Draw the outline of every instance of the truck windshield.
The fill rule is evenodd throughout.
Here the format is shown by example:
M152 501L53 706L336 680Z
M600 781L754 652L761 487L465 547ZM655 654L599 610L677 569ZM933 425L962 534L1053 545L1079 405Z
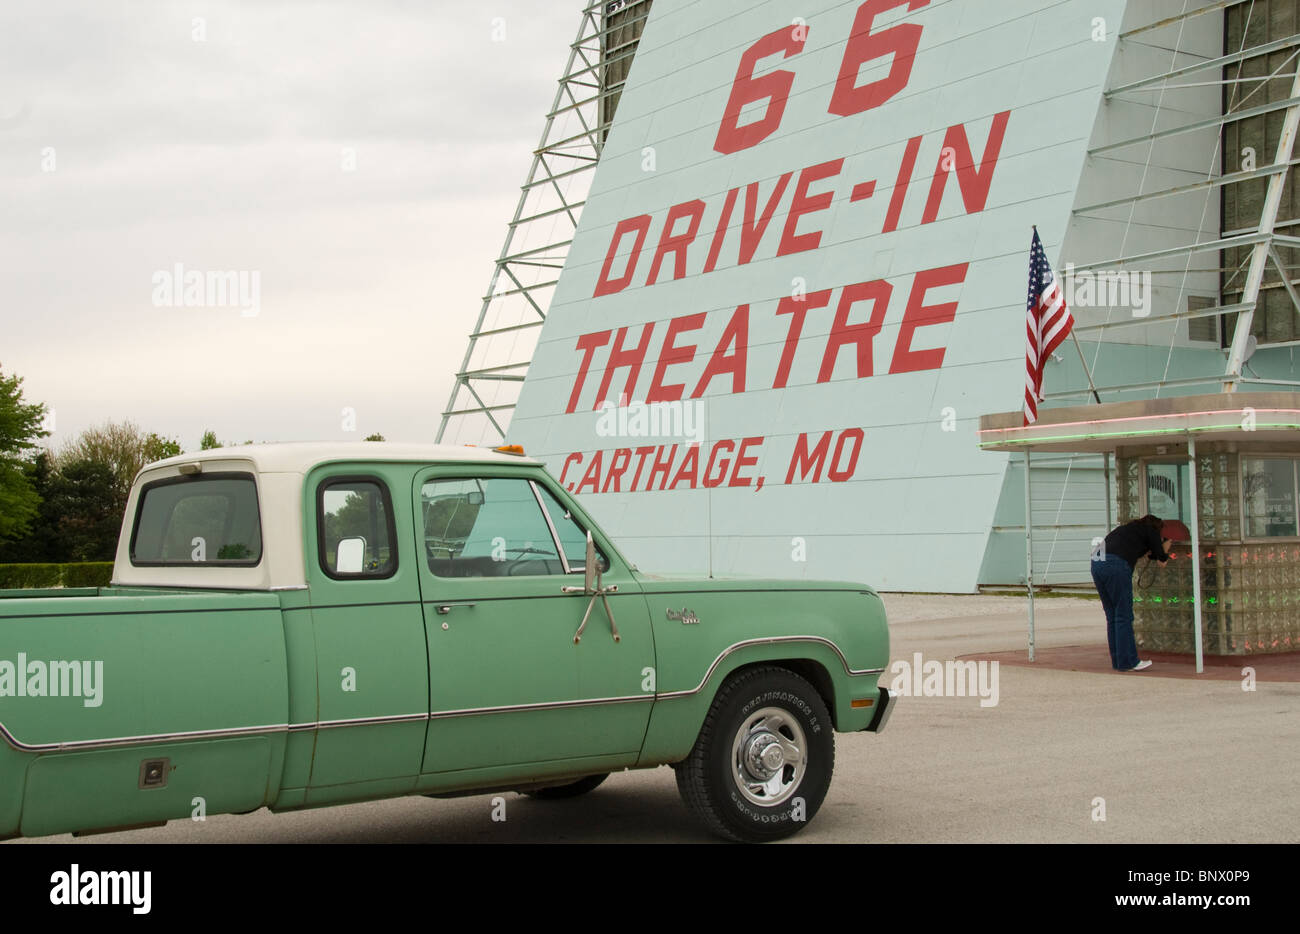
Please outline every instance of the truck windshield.
M130 553L132 564L139 566L183 566L194 565L253 566L260 561L262 549L259 512L255 481L250 474L224 473L166 479L146 485L141 494L132 535Z

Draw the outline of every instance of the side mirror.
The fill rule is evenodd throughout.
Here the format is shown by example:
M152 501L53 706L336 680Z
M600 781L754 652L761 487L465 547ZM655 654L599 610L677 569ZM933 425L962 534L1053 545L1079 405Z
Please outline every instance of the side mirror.
M366 544L366 540L362 537L340 539L337 547L335 572L353 574L362 573Z
M603 586L601 582L602 576L601 566L597 562L597 553L590 530L586 534L586 565L584 571L584 592L591 597L578 629L574 635L574 644L579 643L597 599L601 600L609 620L612 637L615 642L620 642L621 638L607 598L607 594L617 592L617 585ZM578 587L562 587L564 592L576 592Z
M597 589L597 561L595 545L589 529L586 534L586 549L584 583L584 589L586 593L591 594L595 593Z

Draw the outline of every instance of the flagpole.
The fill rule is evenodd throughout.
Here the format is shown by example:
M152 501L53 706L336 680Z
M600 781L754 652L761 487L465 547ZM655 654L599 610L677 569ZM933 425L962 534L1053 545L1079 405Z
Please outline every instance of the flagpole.
M1093 396L1097 404L1101 404L1101 401L1093 381L1092 376L1078 340L1073 328L1071 328L1070 334L1073 340L1077 350Z
M1096 403L1101 405L1101 401L1093 380L1090 369L1088 365L1080 344L1072 326L1070 334L1077 351L1092 394ZM1037 233L1036 223L1032 228L1035 234Z

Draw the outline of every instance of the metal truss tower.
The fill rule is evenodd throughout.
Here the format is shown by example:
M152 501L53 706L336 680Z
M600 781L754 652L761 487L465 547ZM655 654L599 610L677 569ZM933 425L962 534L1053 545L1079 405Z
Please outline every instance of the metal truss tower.
M1256 344L1266 292L1273 311L1284 292L1293 313L1300 316L1295 267L1300 258L1300 236L1279 232L1300 225L1300 214L1290 202L1296 176L1295 139L1300 120L1300 0L1219 0L1120 33L1120 43L1143 43L1173 52L1170 70L1108 88L1105 103L1154 101L1152 131L1089 149L1089 160L1112 159L1140 166L1145 152L1149 167L1152 146L1210 130L1218 130L1217 165L1196 181L1148 188L1145 170L1135 193L1074 209L1075 220L1099 217L1112 209L1133 207L1161 199L1173 211L1193 203L1189 199L1219 196L1221 209L1233 203L1235 223L1224 213L1218 237L1140 253L1125 253L1105 261L1072 267L1075 273L1149 269L1185 276L1191 271L1219 273L1219 299L1172 313L1075 327L1078 336L1100 338L1109 330L1134 326L1144 329L1171 323L1202 321L1217 338L1227 361L1220 371L1175 378L1098 387L1112 401L1124 393L1166 389L1233 392L1247 384L1294 388L1300 381L1242 375ZM1236 18L1235 25L1224 30L1224 54L1178 66L1184 24L1210 13ZM1223 102L1219 116L1205 118L1164 102L1168 93L1218 86ZM1259 164L1232 171L1224 167L1237 156L1248 126L1258 130ZM1090 390L1086 386L1047 394L1048 399L1080 401ZM1192 269L1193 258L1209 255L1218 259L1210 268ZM1295 343L1300 325L1292 322L1288 336L1268 343Z
M436 438L438 442L487 443L503 440L569 248L645 22L653 0L599 0L584 6L576 39L571 45L568 59L503 244Z

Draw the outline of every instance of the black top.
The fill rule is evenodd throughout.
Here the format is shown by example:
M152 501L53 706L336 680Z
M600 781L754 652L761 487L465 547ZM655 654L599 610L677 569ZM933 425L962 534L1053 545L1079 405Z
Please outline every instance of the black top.
M1160 534L1150 525L1135 519L1114 529L1105 538L1104 543L1105 553L1122 556L1133 568L1140 558L1147 554L1154 560L1164 562L1168 560Z

